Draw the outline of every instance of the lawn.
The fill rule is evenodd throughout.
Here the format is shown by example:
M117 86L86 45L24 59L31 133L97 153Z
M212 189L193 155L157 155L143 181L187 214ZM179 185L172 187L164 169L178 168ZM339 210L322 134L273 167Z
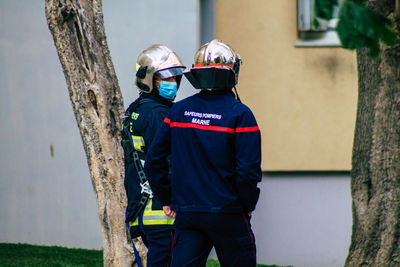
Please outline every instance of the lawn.
M53 246L40 246L25 244L20 244L0 243L0 267L48 267L52 266L63 267L99 267L103 266L102 251L99 250L76 249ZM207 267L220 267L218 261L214 260L208 260ZM280 267L276 265L257 265L257 267Z

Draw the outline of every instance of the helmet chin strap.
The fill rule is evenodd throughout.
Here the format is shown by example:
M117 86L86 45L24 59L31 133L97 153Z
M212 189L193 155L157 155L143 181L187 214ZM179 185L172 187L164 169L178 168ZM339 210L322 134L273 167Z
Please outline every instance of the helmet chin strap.
M237 91L236 86L234 86L235 96L236 94L236 99L240 101L241 103L241 100L239 96Z

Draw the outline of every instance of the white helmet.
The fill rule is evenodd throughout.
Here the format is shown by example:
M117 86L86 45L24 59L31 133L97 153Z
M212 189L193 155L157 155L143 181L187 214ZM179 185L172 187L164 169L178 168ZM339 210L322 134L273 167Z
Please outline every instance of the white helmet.
M142 52L138 57L136 65L136 75L135 84L139 90L146 93L150 93L153 89L153 81L154 75L159 75L159 77L163 79L172 77L177 76L177 80L178 88L180 82L181 76L185 67L178 56L170 49L163 45L156 44L151 46Z

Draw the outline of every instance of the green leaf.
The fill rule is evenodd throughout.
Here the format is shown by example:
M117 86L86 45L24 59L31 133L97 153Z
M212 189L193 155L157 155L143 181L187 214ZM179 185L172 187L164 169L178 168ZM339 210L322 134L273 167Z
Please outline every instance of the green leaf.
M344 48L352 49L363 48L365 47L369 49L370 56L375 57L379 55L380 51L380 41L390 46L397 44L397 38L392 29L392 22L387 18L381 14L368 8L360 3L364 1L347 0L342 7L339 16L339 23L336 30Z
M339 0L315 0L314 8L315 10L315 15L320 18L327 20L329 20L333 18L333 12L335 7L338 6L339 6Z

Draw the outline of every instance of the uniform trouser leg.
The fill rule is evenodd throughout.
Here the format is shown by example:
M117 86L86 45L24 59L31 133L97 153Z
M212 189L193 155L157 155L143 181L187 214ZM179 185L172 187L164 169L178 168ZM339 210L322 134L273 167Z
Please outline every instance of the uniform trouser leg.
M190 218L188 218L184 215L178 214L175 220L175 226L176 226L174 238L174 246L172 258L171 267L205 267L208 256L212 248L212 244L208 236L197 228L190 222ZM181 227L177 227L176 221L180 222Z
M213 243L220 263L221 267L239 267L243 266L250 267L256 267L256 253L255 238L250 225L250 219L247 215L241 214L217 214L215 219L211 218L216 222L220 221L220 225L224 227L214 227L219 230L211 229L210 234Z
M150 234L146 234L147 244L148 249L147 258L147 267L165 267L169 266L172 254L173 246L173 230L164 231Z
M205 262L212 247L214 245L221 267L243 267L241 266L251 267L256 266L256 251L254 234L251 229L250 219L247 215L241 214L226 214L200 213L179 212L175 221L176 233L174 240L174 249L173 253L172 266L205 266ZM193 262L189 261L193 258Z

